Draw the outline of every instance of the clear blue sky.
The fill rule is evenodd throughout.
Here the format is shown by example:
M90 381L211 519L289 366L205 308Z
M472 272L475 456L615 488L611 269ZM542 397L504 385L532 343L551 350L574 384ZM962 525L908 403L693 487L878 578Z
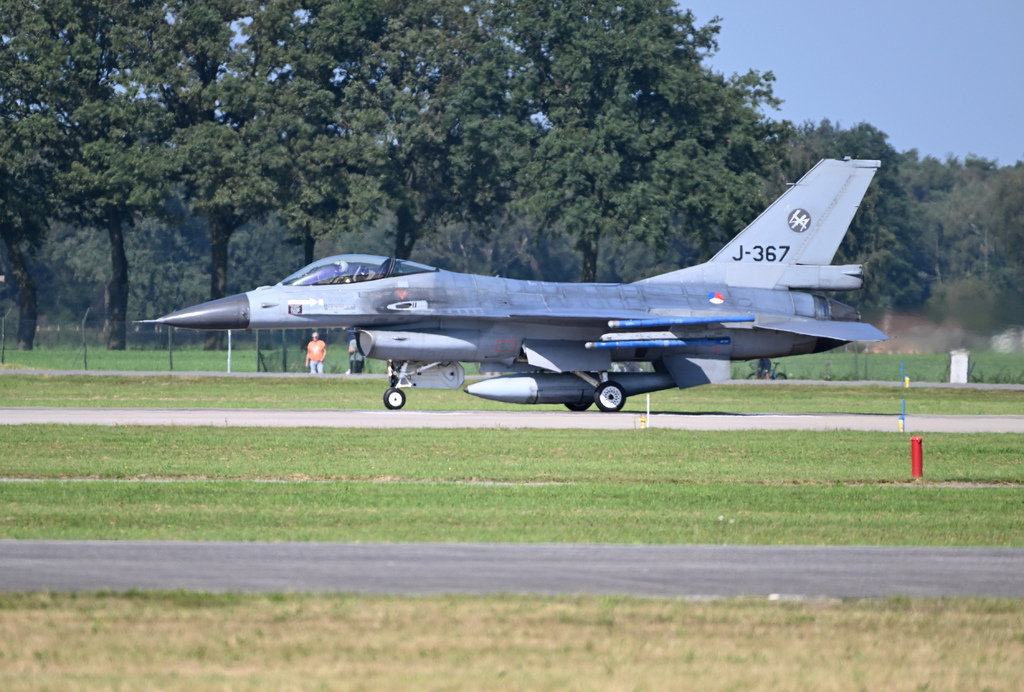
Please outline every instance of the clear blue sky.
M786 102L771 117L800 123L827 118L846 127L865 121L885 132L898 152L916 148L920 154L944 158L950 153L962 159L970 153L1010 165L1024 158L1024 0L773 0L678 0L679 6L693 10L698 25L704 25L716 15L722 19L718 53L711 61L712 68L727 75L752 69L775 73L775 94Z

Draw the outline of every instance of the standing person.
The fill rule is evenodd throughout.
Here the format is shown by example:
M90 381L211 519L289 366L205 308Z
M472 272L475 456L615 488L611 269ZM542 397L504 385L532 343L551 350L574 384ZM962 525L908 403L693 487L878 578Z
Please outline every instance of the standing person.
M354 332L352 332L348 347L350 362L350 368L347 374L361 374L363 371L363 365L364 359L363 355L359 352L357 344L357 338Z
M326 345L324 341L319 339L319 334L313 331L312 338L307 347L306 366L310 368L310 374L323 374L323 363L326 353Z

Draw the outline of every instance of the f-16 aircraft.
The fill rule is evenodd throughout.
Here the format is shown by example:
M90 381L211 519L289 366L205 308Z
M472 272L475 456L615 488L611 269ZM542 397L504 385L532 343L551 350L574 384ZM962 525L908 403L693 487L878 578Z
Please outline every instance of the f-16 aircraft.
M626 284L579 284L530 281L456 273L401 259L355 254L326 257L307 266L276 284L177 311L154 322L198 330L349 328L355 331L359 351L366 357L389 361L390 382L383 400L388 409L401 409L406 401L405 388L460 388L464 382L464 363L477 363L482 372L511 373L470 384L464 391L477 397L520 404L562 404L576 412L594 405L606 412L620 411L629 396L677 387L681 389L729 379L730 362L822 352L853 341L882 341L889 337L862 321L856 309L830 298L803 292L855 290L863 286L861 265L830 265L880 161L823 159L706 263ZM651 363L648 372L615 372L612 363Z

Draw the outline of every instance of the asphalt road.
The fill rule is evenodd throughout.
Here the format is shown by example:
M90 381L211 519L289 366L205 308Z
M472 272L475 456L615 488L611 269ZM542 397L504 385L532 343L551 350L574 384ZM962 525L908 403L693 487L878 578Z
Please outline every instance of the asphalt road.
M640 413L609 414L592 411L580 413L547 410L497 411L336 410L197 409L91 408L34 407L16 408L0 408L0 424L22 425L31 424L134 425L373 428L486 428L635 429L641 427ZM899 432L899 416L867 414L756 414L652 413L648 423L651 428L690 430L849 430ZM905 433L952 432L1024 433L1024 415L978 416L912 415L906 417Z
M1024 598L1024 549L767 546L639 546L617 545L226 543L106 541L18 541L0 540L0 591L188 590L214 592L341 592L414 595L454 593L603 594L673 597L731 597L736 596L870 598L894 596L927 597L984 596L1006 598Z

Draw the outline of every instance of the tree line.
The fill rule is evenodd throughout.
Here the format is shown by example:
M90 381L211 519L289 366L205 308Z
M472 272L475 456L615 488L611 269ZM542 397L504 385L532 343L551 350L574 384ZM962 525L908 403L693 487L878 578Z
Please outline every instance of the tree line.
M0 252L4 265L0 301L18 304L20 348L31 348L39 314L59 319L93 306L107 318L109 349L125 348L125 322L278 280L315 256L358 250L415 259L455 270L548 280L630 281L704 260L822 157L850 156L884 161L836 261L864 263L868 285L850 301L868 309L961 311L976 329L1024 319L1021 287L1024 234L1024 170L972 157L942 161L892 149L884 133L870 125L792 124L769 117L777 102L771 72L724 77L709 68L719 24L696 25L692 14L667 1L420 0L414 3L382 0L40 0L0 0Z

